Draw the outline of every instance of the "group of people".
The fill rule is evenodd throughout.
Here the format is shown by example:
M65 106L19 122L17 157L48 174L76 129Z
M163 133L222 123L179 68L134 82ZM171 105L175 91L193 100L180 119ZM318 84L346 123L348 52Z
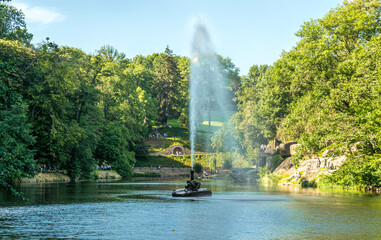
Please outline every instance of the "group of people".
M158 138L161 137L159 133L155 134L149 134L149 138L154 138L154 137Z
M260 152L265 152L267 149L267 151L271 151L272 147L271 149L271 146L267 146L264 144L262 144L260 148ZM276 146L274 150L277 151L279 148L279 146Z
M50 164L46 165L47 164L40 164L40 170L41 174L43 172L51 172L57 170L59 171L59 167L58 167L54 170L52 169ZM35 170L38 171L38 169Z
M98 169L103 170L112 170L112 169L111 165L104 165L102 164L101 166L97 165L96 168L96 170L100 170Z
M158 138L162 137L161 135L165 136L163 137L168 137L168 133L166 133L160 134L159 129L155 127L153 127L154 134L150 133L148 137L150 138L154 138L154 137ZM160 128L164 128L166 127L170 128L172 127L168 124L167 124L160 125Z
M156 170L159 170L163 167L161 165L157 165L159 166L153 167L151 164L150 168L152 171L155 167L156 168Z
M269 150L270 151L271 150L271 146L267 146L264 144L262 144L260 148L261 153L262 152L266 152L264 151Z
M159 133L155 133L157 134L149 134L149 136L147 137L152 138L156 138L154 137L159 138L161 137L161 134ZM168 133L164 133L163 135L164 137L168 137Z

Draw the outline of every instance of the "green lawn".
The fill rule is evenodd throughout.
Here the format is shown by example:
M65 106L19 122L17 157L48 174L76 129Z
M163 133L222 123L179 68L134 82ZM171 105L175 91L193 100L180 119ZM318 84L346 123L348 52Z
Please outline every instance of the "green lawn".
M179 144L184 146L190 149L190 135L188 127L181 124L176 120L174 119L167 122L172 127L164 127L156 126L162 134L166 133L169 136L166 138L148 138L147 142L149 146L149 152L159 152L171 146ZM203 120L197 127L195 151L206 152L211 152L211 138L217 130L218 130L223 126L223 122L218 120L225 118L218 112L212 112L211 117L211 131L209 131L209 123L207 119L207 115L203 114L202 118Z

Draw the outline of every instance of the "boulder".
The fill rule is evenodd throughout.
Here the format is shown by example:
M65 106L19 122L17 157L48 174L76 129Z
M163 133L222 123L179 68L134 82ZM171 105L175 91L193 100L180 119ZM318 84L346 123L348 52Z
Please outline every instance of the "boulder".
M289 142L282 144L279 145L279 150L281 157L286 158L291 156L291 154L290 147L297 144L297 142L295 141L291 141L293 142ZM293 149L295 148L294 146Z
M291 162L292 158L290 157L286 159L274 170L274 172L273 173L280 176L284 174L288 174L292 171L293 165Z
M294 144L290 146L290 155L293 156L296 154L296 147L300 145L298 144Z
M364 147L364 142L360 141L358 142L357 142L351 147L351 151L353 152L357 152L363 149Z
M335 151L332 149L327 149L323 152L322 156L323 158L327 157L333 153Z

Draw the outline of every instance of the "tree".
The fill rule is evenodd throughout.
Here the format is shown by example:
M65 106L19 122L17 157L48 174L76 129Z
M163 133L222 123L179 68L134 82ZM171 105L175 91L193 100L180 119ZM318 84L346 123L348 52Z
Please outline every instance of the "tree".
M159 63L159 67L155 70L155 80L153 88L156 94L159 110L158 115L159 121L163 123L167 123L170 118L176 117L179 115L179 111L178 107L180 87L181 76L179 71L177 67L176 59L168 45L163 55L162 53Z
M98 145L96 152L96 158L104 162L99 163L107 162L107 164L111 164L116 171L123 177L130 177L132 174L132 165L136 162L135 157L135 152L130 151L131 137L129 131L122 123L118 122L109 122L105 127L103 131L103 136Z
M296 34L301 39L290 52L283 52L280 59L275 62L273 66L267 67L252 66L248 76L242 78L242 85L237 92L238 107L239 111L233 118L241 144L248 154L261 143L266 143L276 138L284 141L297 140L300 145L298 156L302 158L305 153L316 153L330 145L339 146L340 151L352 154L352 147L357 144L361 145L361 153L371 155L380 152L379 129L381 125L378 120L380 110L379 71L380 51L380 30L381 2L369 0L365 1L356 0L349 2L345 1L342 6L333 9L321 19L307 21Z
M32 34L27 32L24 14L19 10L14 7L7 4L6 2L10 2L10 0L2 0L0 3L0 38L10 40L17 40L26 45L30 47L30 42L33 36Z
M38 50L39 57L37 62L36 71L36 83L30 91L34 97L31 101L32 113L33 121L38 138L38 148L40 155L43 159L56 166L67 170L72 179L79 177L86 178L90 178L94 168L95 162L93 155L99 137L98 130L101 124L102 118L101 112L97 106L99 91L96 87L98 86L98 76L102 67L98 57L85 54L81 50L73 48L65 47L60 48L56 45L48 42L42 45Z
M26 89L32 84L30 75L33 73L33 66L35 59L35 52L30 49L26 47L18 41L13 41L2 39L0 39L0 83L8 87L13 89L19 93L26 94Z
M178 105L177 109L179 110L179 121L184 124L188 126L189 108L189 91L190 69L190 62L189 58L185 57L177 57L177 64L181 77L179 92L180 96Z
M10 191L15 197L23 198L21 194L16 191L12 186L13 182L22 178L28 177L32 177L36 168L32 150L30 149L35 140L31 133L31 125L27 121L27 105L22 101L22 97L11 89L1 84L0 85L0 188Z

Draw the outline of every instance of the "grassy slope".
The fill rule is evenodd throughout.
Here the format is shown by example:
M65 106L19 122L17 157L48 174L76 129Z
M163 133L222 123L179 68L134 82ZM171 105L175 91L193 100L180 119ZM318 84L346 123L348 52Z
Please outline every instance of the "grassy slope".
M167 133L169 137L165 138L147 138L148 149L150 153L158 152L162 151L171 146L179 144L190 149L189 131L187 127L179 124L177 120L169 120L170 129L169 127L164 128L160 126L156 126L162 134ZM211 127L211 133L209 130L208 122L206 119L200 124L197 127L195 151L204 152L211 152L211 138L214 132L221 128L224 123L212 118ZM190 167L190 155L183 155L181 156L150 156L144 160L138 160L135 166L147 167L160 165L164 167ZM195 163L200 162L204 167L208 167L211 161L207 157L197 156L195 158Z
M149 152L159 152L171 146L179 144L185 147L190 148L190 135L189 130L186 126L182 125L176 120L170 120L169 124L171 128L168 127L156 126L162 134L167 133L169 137L165 138L147 138L147 142L149 146ZM196 140L195 151L204 152L211 152L211 138L217 130L218 130L222 127L223 123L220 119L227 118L222 116L219 112L213 112L211 119L211 128L209 132L209 123L207 120L207 116L203 116L201 123L197 125Z

